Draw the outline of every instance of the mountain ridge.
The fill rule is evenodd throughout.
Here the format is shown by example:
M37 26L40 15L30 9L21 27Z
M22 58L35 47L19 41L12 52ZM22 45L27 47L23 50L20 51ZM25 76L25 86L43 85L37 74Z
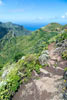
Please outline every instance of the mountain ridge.
M21 25L16 24L9 22L4 23L0 22L0 39L4 37L6 35L11 32L13 35L18 36L30 34L30 33L31 32L26 29Z
M38 84L37 85L39 88L35 87L34 87L33 91L36 88L36 91L38 88L37 94L36 92L34 93L39 95L39 92L40 88L40 87L45 86L43 89L44 90L46 86L46 90L47 91L43 91L44 94L48 93L47 94L49 95L48 91L53 93L53 97L50 94L50 98L52 97L53 99L50 100L54 100L57 95L58 99L59 99L61 91L60 90L59 92L60 88L56 89L58 84L61 88L61 85L56 82L60 82L62 83L59 78L58 75L63 76L64 68L66 68L67 63L66 59L67 61L67 31L66 26L65 26L61 28L61 26L56 24L51 24L49 25L32 32L30 35L14 36L14 35L12 36L11 32L4 36L0 41L0 100L12 100L12 98L16 93L17 92L19 96L20 95L18 91L20 90L19 87L20 87L27 83L32 79L32 82L35 78ZM24 97L24 93L23 96L24 98L26 98L26 91L28 95L28 90L30 94L30 92L29 88L31 89L30 87L28 88L27 88L25 93L25 97ZM48 96L44 95L42 95L42 97L46 98ZM58 90L54 93L54 88L55 90L57 89ZM44 84L39 84L41 81ZM49 81L48 82L46 81L45 83L45 79ZM49 89L50 87L51 84L51 89ZM41 96L41 94L40 92L40 96L39 99ZM16 95L17 99L19 98ZM22 91L24 91L23 89L22 87ZM67 69L64 70L67 71ZM44 80L41 79L44 78ZM55 83L57 84L55 85L54 85ZM36 86L36 84L34 84L35 86ZM35 95L33 96L37 97ZM63 61L62 58L64 59ZM38 76L41 75L40 77ZM64 94L65 95L66 97L66 94ZM47 78L48 76L48 80ZM63 92L65 93L65 91ZM27 99L28 100L28 96ZM14 100L16 100L15 98ZM62 64L61 62L62 61ZM55 80L56 79L58 80ZM22 92L21 93L22 95ZM63 97L63 94L62 95ZM30 98L30 95L29 96Z
M63 32L64 29L62 25L55 23L52 23L48 24L48 25L37 30L30 33L31 34L24 35L20 34L22 35L17 35L16 37L16 35L11 32L13 31L9 31L4 37L0 39L0 61L3 65L4 62L4 64L8 62L13 59L15 55L20 53L24 55L32 53L37 53L37 54L41 52L43 49L44 48L46 48L48 43L49 43L48 40L52 41L53 38L58 34L62 32ZM7 23L10 24L9 27L12 25L13 27L13 24L9 22Z

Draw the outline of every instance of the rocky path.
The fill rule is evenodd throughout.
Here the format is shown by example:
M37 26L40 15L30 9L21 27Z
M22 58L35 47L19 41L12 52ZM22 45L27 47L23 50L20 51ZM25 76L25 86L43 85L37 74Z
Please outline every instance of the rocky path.
M50 67L43 68L43 70L41 67L40 72L41 72L40 75L37 75L35 71L32 73L38 78L33 79L32 77L32 79L28 84L24 84L20 86L20 88L13 98L12 100L63 100L62 97L63 97L62 92L62 85L63 81L62 78L64 70L65 66L66 68L67 61L63 61L59 55L60 54L54 53L55 49L54 45L56 44L52 43L48 48L50 57L49 63Z

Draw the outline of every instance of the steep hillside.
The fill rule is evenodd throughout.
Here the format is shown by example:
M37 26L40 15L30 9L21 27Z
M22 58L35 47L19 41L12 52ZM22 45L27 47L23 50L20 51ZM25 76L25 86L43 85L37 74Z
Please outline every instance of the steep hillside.
M6 34L11 33L13 34L11 35L18 36L30 34L30 31L27 30L22 26L15 24L14 24L10 22L4 23L0 22L0 39L4 37Z
M22 36L23 32L23 30L21 32L21 29L24 29L21 25L21 27L17 25L11 23L7 23L3 24L1 22L1 26L4 27L8 28L8 30L11 30L1 39L0 40L0 61L1 61L0 65L2 68L3 64L4 64L10 61L11 62L12 62L16 54L19 55L17 54L21 53L21 55L32 54L30 53L35 53L39 54L43 49L47 48L47 45L50 43L48 42L54 41L54 36L55 36L61 32L62 30L62 28L63 26L59 24L55 23L48 24L47 26L40 28L40 29L33 32L32 33L32 34L26 36ZM11 31L13 30L14 32ZM63 29L64 31L64 28ZM51 41L48 41L49 40Z
M11 38L11 33L8 34L3 37L4 38L0 40L1 41L0 44L0 55L1 67L3 63L8 63L6 62L11 61L12 62L14 57L16 56L14 55L21 53L22 56L22 54L25 55L35 53L40 54L43 49L47 49L47 45L48 45L50 41L47 41L51 39L58 34L59 31L53 31L55 32L51 31L52 32L42 30L42 28L38 30L33 32L32 33L31 35L23 36L17 36L19 37L12 36Z
M32 94L32 100L40 100L41 97L41 100L42 100L45 98L51 100L64 100L62 91L63 85L62 86L63 81L62 77L63 77L64 68L66 68L67 62L67 53L66 55L67 47L67 33L65 32L61 33L55 32L44 32L40 29L34 32L29 36L17 37L18 38L13 37L9 43L7 40L7 42L4 46L1 52L2 58L3 56L5 57L4 61L5 60L8 58L9 63L10 61L14 55L15 51L16 53L15 57L13 62L7 64L1 69L0 74L0 99L3 100L12 100L12 97L13 99L14 100L22 100L23 98L26 100L30 100ZM66 98L66 90L64 91L64 95ZM16 48L14 48L15 46L16 44ZM19 56L17 54L20 53ZM6 57L4 55L7 54ZM29 82L29 84L25 84L28 83ZM30 82L28 81L30 80ZM64 88L66 89L66 87ZM19 92L18 90L19 88ZM34 97L35 95L35 99ZM52 43L53 42L55 43ZM63 53L64 52L66 53ZM65 81L66 83L66 80ZM13 97L14 96L14 99ZM65 99L66 100L67 98Z
M19 54L21 55L25 55L29 54L36 53L39 55L40 54L42 50L47 48L47 46L50 42L55 40L55 36L58 34L59 34L64 31L64 26L61 25L57 23L53 23L49 24L48 25L37 30L26 36L22 35L26 33L23 32L27 32L23 27L23 26L16 25L11 23L0 23L0 26L8 28L7 29L7 31L10 31L1 39L0 40L0 63L1 61L0 66L1 67L8 62L12 62L15 56Z
M67 29L67 24L62 27L65 29Z
M59 27L61 25L58 26L52 23L53 24L49 24L52 26L50 29L49 25L39 29L33 32L29 35L19 36L18 37L14 36L9 32L9 34L5 35L0 41L0 100L12 100L12 97L13 99L14 100L18 100L19 97L20 99L24 98L27 100L28 100L28 97L31 97L30 93L32 93L32 98L34 99L33 95L37 98L35 99L40 98L38 100L41 98L43 99L44 98L48 99L49 96L49 100L63 100L62 86L63 80L61 80L62 76L63 76L64 68L66 68L67 62L67 33L65 28L63 28L59 31L60 30L55 30L55 27ZM25 83L29 82L30 79L32 79L31 85L31 89L29 84L27 85L26 86ZM17 94L14 99L13 97L17 91L18 89L19 89L19 90L18 94ZM45 27L49 27L47 31L44 31ZM64 95L66 96L66 90L63 92L65 93ZM24 92L23 90L23 86L24 87L25 86ZM35 90L31 92L32 91L30 89ZM20 90L19 88L21 87L22 87ZM26 95L27 92L27 97ZM17 96L20 95L22 96ZM24 83L24 86L23 85Z
M60 24L56 23L51 23L41 29L45 30L43 31L59 31L59 33L62 29L64 27Z

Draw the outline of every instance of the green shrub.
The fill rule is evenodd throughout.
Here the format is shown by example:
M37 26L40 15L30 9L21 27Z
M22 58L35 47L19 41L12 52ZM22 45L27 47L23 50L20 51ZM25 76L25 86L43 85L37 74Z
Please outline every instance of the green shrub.
M25 55L22 53L18 53L20 54L16 54L14 58L14 62L15 60L16 62L23 56Z
M0 92L0 100L10 100L11 92L10 94L9 90L2 87L2 88Z
M58 34L56 38L57 42L60 42L66 39L67 39L67 33L61 33L63 34Z
M41 66L37 64L36 64L34 69L35 69L38 74L40 73L40 68Z
M37 70L35 71L39 74L40 73L40 69L41 67L38 62L37 59L36 55L35 54L31 54L31 55L26 56L24 60L20 59L18 62L14 62L14 66L13 64L11 65L9 65L11 66L7 68L10 69L11 69L9 73L8 74L5 79L6 83L6 84L2 86L4 87L0 87L0 100L10 100L11 99L11 95L12 97L18 89L21 83L23 82L27 83L25 82L29 82L27 81L31 78L32 74L32 71L35 70ZM7 66L9 66L8 64Z
M18 73L18 68L15 68L12 70L11 71L6 77L5 83L7 83L5 85L1 86L0 87L0 100L10 100L11 96L13 96L16 91L20 85L20 80L21 76L20 78L18 74L17 71Z
M66 60L67 60L67 51L64 51L62 54L62 58Z
M66 71L67 71L67 67L63 70Z
M3 68L3 64L0 64L0 70Z

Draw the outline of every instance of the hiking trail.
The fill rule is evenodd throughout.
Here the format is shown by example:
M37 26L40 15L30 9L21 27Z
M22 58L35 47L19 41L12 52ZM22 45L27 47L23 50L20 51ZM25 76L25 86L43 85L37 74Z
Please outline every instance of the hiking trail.
M37 75L36 72L33 72L33 74L37 77L39 77L34 79L32 78L30 82L26 84L22 84L19 89L14 96L12 100L63 100L62 90L63 80L62 81L64 69L66 67L67 63L67 61L62 60L61 56L57 53L55 53L55 43L51 43L48 47L49 53L50 58L48 62L50 66L49 67L41 68L40 71L40 75Z

